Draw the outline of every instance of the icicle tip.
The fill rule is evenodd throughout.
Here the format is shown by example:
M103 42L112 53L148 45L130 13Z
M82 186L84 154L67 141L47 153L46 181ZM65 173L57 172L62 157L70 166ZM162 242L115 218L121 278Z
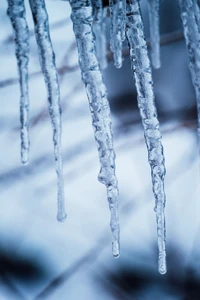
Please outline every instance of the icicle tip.
M66 220L67 216L67 214L65 213L60 213L58 214L57 215L57 221L62 222L64 222Z
M23 165L27 165L29 162L29 155L27 151L24 152L23 150L21 153L21 161Z
M163 251L159 253L158 269L158 272L162 275L166 274L167 272L166 257L166 253L167 252Z
M155 70L156 68L156 70L161 68L161 63L160 59L155 59L154 57L154 62L152 58L152 62L151 60L152 64L152 65Z
M112 250L113 256L114 258L118 258L120 255L120 246L118 241L113 241L112 244Z

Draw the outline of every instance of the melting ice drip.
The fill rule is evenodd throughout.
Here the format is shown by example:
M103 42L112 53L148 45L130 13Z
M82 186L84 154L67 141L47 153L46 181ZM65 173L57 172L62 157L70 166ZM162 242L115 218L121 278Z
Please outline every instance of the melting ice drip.
M111 216L110 224L113 237L113 257L119 257L119 236L120 232L119 227L118 204L118 183L115 174L115 153L113 147L113 139L111 129L110 110L108 101L106 88L103 82L102 75L100 71L100 67L96 55L94 34L92 28L93 20L91 0L74 0L69 3L71 3L72 11L71 18L73 23L73 27L76 38L79 58L79 62L82 74L82 79L85 85L88 97L94 131L98 149L101 167L99 177L99 181L106 185L109 205Z
M63 169L62 166L61 143L61 118L60 95L58 79L55 63L55 57L52 46L50 37L48 21L48 17L45 6L44 0L29 0L33 16L35 28L35 34L37 42L40 61L47 89L49 106L49 111L52 123L53 131L54 153L55 157L57 178L58 192L58 210L57 219L60 221L64 221L66 217L65 211L64 194ZM28 159L29 142L28 133L28 114L29 110L28 97L28 72L29 48L29 35L25 15L24 0L8 0L8 13L12 23L15 35L16 49L16 53L20 77L20 83L21 95L20 108L22 147L22 161L27 163Z

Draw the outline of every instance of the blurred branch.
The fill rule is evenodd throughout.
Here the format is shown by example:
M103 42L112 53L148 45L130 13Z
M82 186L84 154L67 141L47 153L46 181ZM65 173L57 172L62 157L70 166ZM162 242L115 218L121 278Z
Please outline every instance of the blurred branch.
M160 42L161 46L182 40L183 38L183 32L181 31L175 31L175 32L161 36ZM65 64L59 68L58 69L58 74L61 75L75 71L79 68L79 65L77 64L73 66L67 65L69 64ZM10 78L8 79L7 79L0 81L0 88L3 88L8 86L13 85L18 83L18 78ZM36 72L34 72L29 75L29 79L32 79L42 74L41 70ZM108 61L112 61L113 59L113 54L110 50L107 54ZM123 56L128 56L129 54L129 50L127 47L123 49ZM149 48L150 46L150 42L148 39L147 44ZM67 58L69 55L69 53L67 53L66 56ZM76 45L75 41L73 45Z
M64 179L68 184L81 177L85 170L89 171L90 170L94 167L94 158L91 154L90 157L87 161L83 159L81 164L80 164L78 170L77 168L73 168L73 170L69 171L64 174ZM84 157L84 153L87 153L89 149L91 149L93 143L89 142L89 140L84 142L84 147L82 144L82 146L77 153L75 151L77 150L77 146L74 146L74 151L75 157L70 158L76 160L76 157L79 156L83 155ZM129 149L131 148L133 144L133 140L129 138L129 141L124 143L120 145L116 145L116 151L118 152L124 149ZM41 192L45 193L45 191L49 191L49 187L54 185L55 180L52 180L45 184L46 185L42 184L42 188L38 188L36 192ZM181 124L179 124L169 129L163 130L162 133L166 135L177 130L179 130L184 127L186 127ZM134 141L134 146L135 148L140 146L140 145L144 143L144 138L142 134L141 137ZM119 131L115 137L116 142L119 139L123 133L124 136L124 131ZM86 143L87 145L89 147L86 147ZM188 126L192 126L191 124ZM73 149L72 152L70 153L73 153ZM83 151L82 153L80 152ZM1 175L0 178L1 180Z
M70 22L71 21L70 18L65 18L65 19L57 21L57 22L50 24L50 30L54 30L66 25L68 25ZM3 44L10 44L14 42L14 35L12 34L8 36L3 42ZM30 30L29 33L30 37L33 37L34 35L34 30Z
M12 297L12 299L21 300L25 300L25 299L22 295L18 288L13 284L10 278L4 273L1 276L1 281L0 281L6 289L8 294L7 296Z
M27 176L31 176L35 173L41 172L49 168L53 168L53 154L49 153L40 156L40 157L31 161L29 165L25 166L20 166L6 172L0 173L0 186L6 188L8 183L9 185L14 184L18 181ZM75 159L79 156L83 155L89 151L94 144L94 142L90 138L82 140L78 143L74 144L71 148L66 149L68 150L63 149L63 162L71 161ZM169 134L174 131L184 127L191 128L193 131L196 127L196 119L192 120L185 120L179 124L176 124L173 128L161 130L163 134ZM120 138L122 134L132 131L132 126L136 124L132 122L132 123L124 125L115 129L114 130L114 135L116 140ZM138 145L144 141L143 135L141 133L141 139L140 137L136 143L135 141L135 146ZM136 123L140 123L140 119L136 120ZM77 174L76 178L79 175ZM122 146L125 147L126 145Z
M67 58L70 57L71 53L76 49L76 42L74 41L70 46L65 55L60 67L58 68L57 69L58 75L61 76L65 75L66 73L70 73L75 71L79 69L79 67L78 63L74 65L71 66L70 64L66 63L67 62ZM9 86L12 85L20 83L18 78L9 78L11 79L7 79L0 81L0 88L4 88ZM41 70L39 71L33 72L29 74L29 80L31 80L43 74Z
M109 238L107 235L107 230L106 228L96 244L79 259L66 270L63 272L56 278L49 283L45 289L41 291L39 295L34 300L45 299L51 295L55 290L55 289L59 287L75 274L81 268L86 264L93 263L98 257L104 249L108 246ZM184 155L179 159L178 164L180 164L180 168L177 168L177 165L172 168L168 173L170 173L169 180L168 184L172 184L176 180L185 172L189 171L191 167L193 162L196 160L197 154L194 147L189 148L189 155L184 153ZM144 202L140 200L147 194L151 188L150 184L145 190L144 194L136 195L133 200L133 197L124 203L121 207L121 212L126 214L126 218L130 217L133 210L139 209ZM145 203L151 199L150 197L144 197L145 200ZM138 201L134 201L135 198Z
M182 30L178 30L171 33L165 34L160 37L160 45L163 46L176 42L177 42L184 39L183 32ZM107 54L107 57L108 61L112 61L113 59L113 54L110 50ZM127 47L123 49L123 56L129 56L129 51L130 51L128 47ZM147 40L147 47L150 48L150 40Z
M59 75L63 75L67 73L73 72L77 70L78 70L79 67L78 64L72 66L65 64L57 69L57 71ZM0 88L4 88L18 83L18 78L11 78L9 79L8 79L0 81ZM33 79L39 76L40 75L42 75L42 73L41 71L37 71L29 74L29 79Z

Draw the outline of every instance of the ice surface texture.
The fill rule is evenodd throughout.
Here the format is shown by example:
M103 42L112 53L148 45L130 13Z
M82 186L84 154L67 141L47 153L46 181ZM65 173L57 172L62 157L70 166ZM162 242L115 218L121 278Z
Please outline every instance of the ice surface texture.
M118 204L118 183L115 174L115 153L113 147L113 139L111 129L110 109L108 101L106 88L103 82L102 76L96 55L95 44L95 40L92 28L93 19L92 14L92 8L91 1L87 0L71 0L72 13L71 16L78 49L79 61L82 75L82 79L85 85L88 97L95 137L98 149L101 168L99 175L99 181L106 185L107 189L107 194L111 215L110 225L113 237L113 253L114 257L119 257L119 237L120 231L119 227Z
M24 0L8 0L8 12L14 32L15 40L16 54L18 66L19 77L21 98L20 99L20 113L21 135L21 159L22 163L28 163L29 159L29 148L30 144L29 137L29 106L28 83L28 73L29 51L29 32L26 20L26 15L25 11Z
M31 8L34 21L35 29L35 34L38 47L40 62L44 77L48 95L49 112L51 119L53 130L53 134L54 152L56 167L57 178L58 192L58 210L57 217L58 221L64 221L66 217L65 208L64 189L63 170L61 144L61 134L62 128L61 117L60 94L57 71L56 72L55 58L50 37L48 18L44 0L29 0Z
M148 157L151 170L153 187L153 191L155 198L155 207L157 223L158 245L159 252L158 269L161 274L166 273L166 252L165 247L166 239L165 218L164 211L166 198L164 188L165 166L162 143L161 142L161 137L154 98L152 75L150 63L148 56L147 47L144 35L144 31L140 8L138 0L127 0L127 26L126 33L128 42L130 49L130 56L133 74L134 75L138 96L138 105L144 129L144 134L148 152Z

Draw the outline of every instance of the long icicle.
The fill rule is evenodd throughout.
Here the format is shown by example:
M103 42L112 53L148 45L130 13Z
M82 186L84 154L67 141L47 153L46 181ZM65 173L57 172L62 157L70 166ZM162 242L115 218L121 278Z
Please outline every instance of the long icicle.
M200 51L199 47L200 43L200 32L195 17L195 11L192 0L179 0L179 5L181 13L181 16L186 44L188 50L189 62L189 67L191 74L192 80L196 95L197 106L198 118L198 130L199 148L200 151Z
M120 236L118 209L118 183L115 174L115 153L113 147L113 139L111 129L110 110L108 101L106 88L103 82L102 76L97 58L96 56L94 35L92 29L92 22L93 22L91 0L71 0L72 13L71 18L73 23L73 27L76 38L79 57L79 62L82 74L82 79L85 85L89 102L94 130L95 138L97 143L101 167L99 175L99 181L107 186L107 194L111 216L110 224L113 237L112 249L114 257L118 257L120 249L119 240Z
M160 0L147 0L148 2L149 22L150 35L151 51L151 56L152 66L156 69L160 68L161 64L160 59L160 39L159 20L159 12Z
M20 113L21 135L21 160L24 164L28 163L29 159L29 149L30 145L29 136L29 106L28 83L28 73L29 51L29 33L28 26L26 20L26 15L24 3L24 0L8 0L8 12L14 32L15 38L16 55L17 59L19 76L20 88L21 97L20 98Z
M31 8L34 21L35 29L35 34L38 47L40 62L44 77L47 89L49 106L49 112L51 119L53 130L54 154L55 158L57 178L58 192L58 208L57 217L58 221L62 222L66 219L65 206L64 191L63 168L62 160L61 141L61 134L62 128L61 117L60 94L58 78L55 62L55 56L53 50L49 32L48 15L45 6L44 0L29 0Z
M165 198L164 184L165 168L163 151L163 147L161 141L161 137L155 104L151 69L148 55L146 42L144 36L144 31L140 8L138 0L127 0L127 26L126 33L128 42L130 49L130 56L133 74L135 78L136 85L138 96L138 104L144 129L144 134L148 152L148 157L151 170L153 187L153 191L155 198L155 207L157 224L158 244L159 253L158 264L158 269L161 274L165 274L167 270L166 265L166 240L165 217L164 212L166 197Z

